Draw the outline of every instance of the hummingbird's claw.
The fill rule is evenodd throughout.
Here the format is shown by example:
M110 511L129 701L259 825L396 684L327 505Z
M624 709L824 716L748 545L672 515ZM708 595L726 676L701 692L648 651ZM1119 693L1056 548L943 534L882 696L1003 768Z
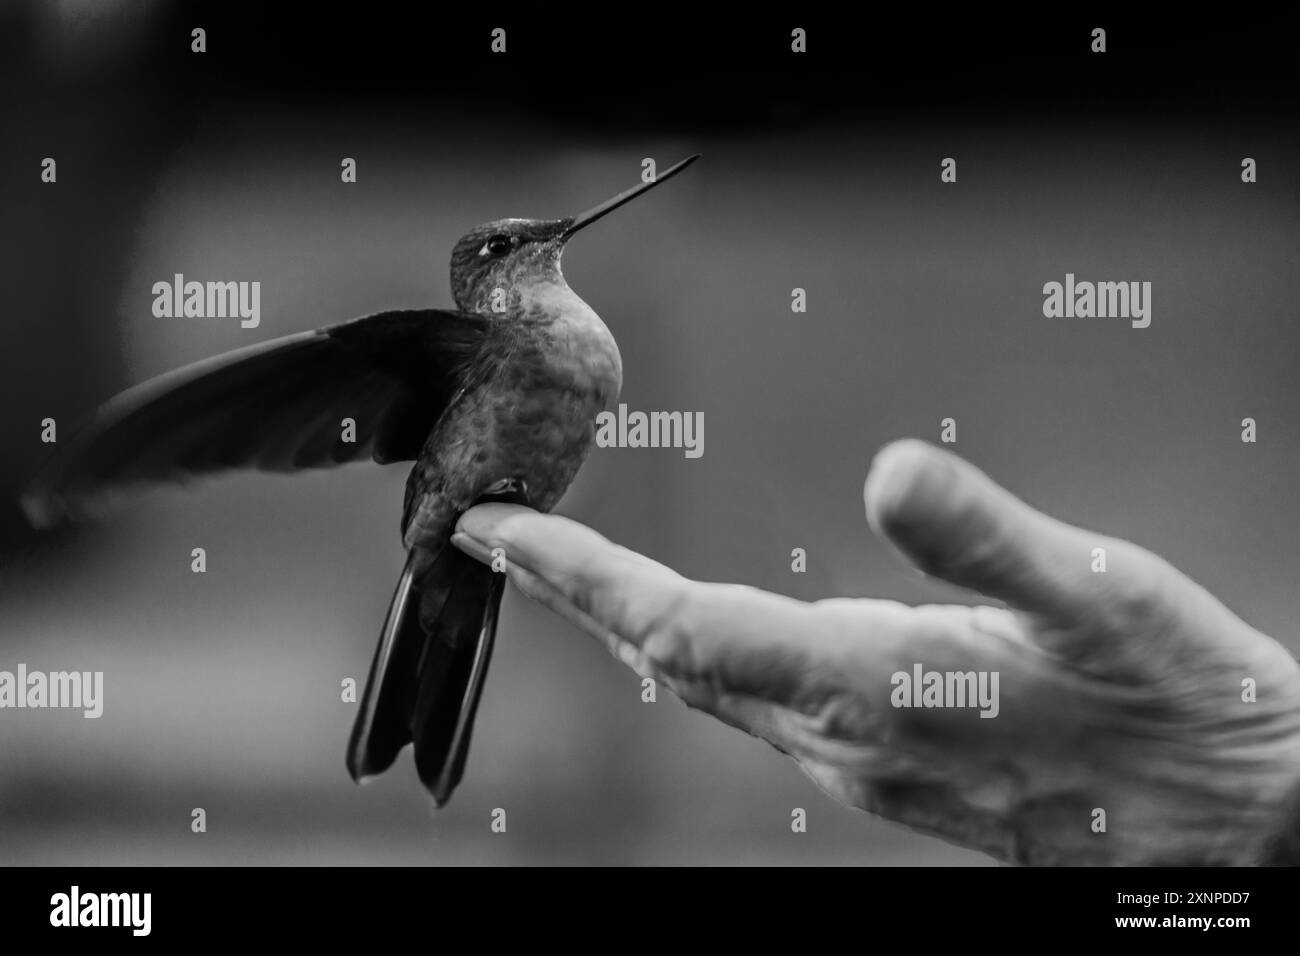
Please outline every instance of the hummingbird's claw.
M499 502L503 501L526 505L528 504L528 491L527 484L524 480L517 478L506 478L493 483L485 490L475 504L490 500Z

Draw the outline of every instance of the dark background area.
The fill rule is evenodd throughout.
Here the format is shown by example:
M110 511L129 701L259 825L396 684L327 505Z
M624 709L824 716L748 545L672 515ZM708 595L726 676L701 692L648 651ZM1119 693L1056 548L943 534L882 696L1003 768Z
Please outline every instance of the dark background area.
M401 559L397 530L406 467L352 467L291 478L243 475L145 496L105 522L36 536L13 505L43 455L38 422L55 416L62 435L110 394L185 361L384 308L449 304L445 257L462 231L489 218L569 215L637 181L641 159L705 155L688 173L573 242L565 275L619 338L630 407L704 411L705 457L690 462L673 450L597 449L559 510L694 577L740 581L808 599L843 594L916 601L972 599L909 572L864 527L860 487L873 451L903 434L937 440L940 418L958 419L958 450L1029 501L1066 520L1137 539L1188 571L1253 623L1296 649L1297 385L1300 207L1292 44L1281 22L1148 21L1102 12L989 16L713 15L694 10L468 14L377 4L337 13L308 4L10 3L0 13L0 193L6 314L0 364L0 668L105 670L106 716L6 710L0 718L0 862L774 862L983 863L985 859L834 806L775 751L667 700L642 705L636 677L569 628L510 592L465 783L449 809L434 816L407 760L365 789L348 781L341 757L354 710L338 698L342 677L363 677ZM1095 280L1152 280L1154 323L1043 319L1041 285L1069 273ZM195 279L262 281L262 324L153 318L151 285L178 272ZM508 836L490 835L487 814L500 805L511 814ZM809 54L788 53L791 27L809 30ZM809 834L789 833L793 806L810 809ZM508 29L508 54L488 53L491 27ZM808 548L809 573L790 574L790 548ZM1260 421L1259 444L1239 442L1241 418ZM1108 53L1089 53L1091 27L1108 28ZM208 809L209 833L189 832L190 808ZM958 184L938 182L942 157L958 159ZM339 183L341 157L358 159L359 182ZM1240 183L1241 157L1258 159L1260 182ZM190 574L193 546L208 548L209 573ZM790 314L792 287L808 289L809 313ZM43 156L58 159L58 184L39 182ZM192 27L206 28L208 53L190 53Z

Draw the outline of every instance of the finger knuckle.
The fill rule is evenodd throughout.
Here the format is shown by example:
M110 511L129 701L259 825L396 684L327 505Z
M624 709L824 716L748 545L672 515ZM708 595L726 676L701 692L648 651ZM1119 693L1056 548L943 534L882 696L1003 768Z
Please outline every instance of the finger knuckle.
M693 646L696 615L693 610L697 600L688 581L669 583L659 591L654 600L654 605L643 615L644 625L639 641L643 654L652 665L672 673L690 674L696 671Z

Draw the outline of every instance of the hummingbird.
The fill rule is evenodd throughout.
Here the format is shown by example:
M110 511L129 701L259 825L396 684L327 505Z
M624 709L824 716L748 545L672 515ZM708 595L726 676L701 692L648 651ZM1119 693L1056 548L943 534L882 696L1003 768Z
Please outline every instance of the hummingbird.
M23 509L37 528L101 513L127 490L159 482L177 482L239 468L291 472L369 459L381 464L414 460L406 485L400 530L406 558L384 621L347 749L346 766L358 783L389 769L407 743L412 744L418 776L438 807L446 804L462 777L496 630L505 577L449 544L459 516L481 500L510 500L546 513L558 503L594 444L596 416L618 399L623 365L614 337L595 311L570 288L561 272L561 252L576 233L694 163L696 154L577 216L553 220L509 218L478 225L455 243L449 262L454 309L392 310L243 348L163 374L108 400L70 443L44 466L23 496ZM354 421L354 441L341 440L343 419Z

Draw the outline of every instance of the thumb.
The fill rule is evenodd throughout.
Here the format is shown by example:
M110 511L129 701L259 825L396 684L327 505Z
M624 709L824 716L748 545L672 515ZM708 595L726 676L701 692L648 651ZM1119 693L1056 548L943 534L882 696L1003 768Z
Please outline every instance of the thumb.
M867 518L873 529L894 544L913 564L926 573L1000 599L1017 608L1047 615L1064 622L1095 620L1104 609L1133 610L1136 602L1151 602L1171 569L1155 556L1127 542L1086 531L1053 519L1025 504L961 458L919 440L907 439L886 445L875 457L864 490ZM1094 573L1094 548L1106 549L1106 573Z

